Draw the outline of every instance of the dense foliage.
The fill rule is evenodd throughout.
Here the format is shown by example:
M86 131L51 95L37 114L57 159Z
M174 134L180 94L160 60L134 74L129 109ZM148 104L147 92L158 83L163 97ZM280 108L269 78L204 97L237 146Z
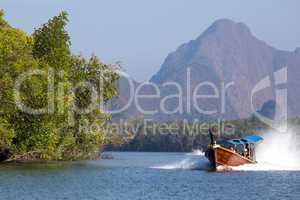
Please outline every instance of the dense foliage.
M84 159L93 155L101 147L105 140L105 130L92 130L87 128L83 129L79 126L108 120L110 118L94 106L89 112L78 112L91 105L105 102L117 94L116 82L119 77L113 70L113 66L102 64L95 55L88 59L72 54L70 49L71 45L70 37L66 29L68 20L67 13L62 12L35 30L33 34L29 35L23 31L12 27L4 19L4 12L0 10L0 149L9 150L11 159L57 160L76 159ZM45 107L47 112L34 113L24 112L16 103L16 93L14 89L19 78L23 74L35 70L39 72L46 72L29 76L20 84L19 99L27 107L37 110ZM79 83L90 83L95 90L95 94L84 85ZM102 99L98 98L98 94L102 94ZM92 102L93 96L96 103ZM74 109L75 105L78 109Z

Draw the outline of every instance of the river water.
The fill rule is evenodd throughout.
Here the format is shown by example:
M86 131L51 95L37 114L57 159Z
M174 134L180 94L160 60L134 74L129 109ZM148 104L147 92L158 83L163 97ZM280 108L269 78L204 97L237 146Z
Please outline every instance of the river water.
M300 171L296 170L270 170L266 169L260 170L248 168L244 169L236 169L230 172L216 173L208 171L208 163L202 154L198 152L188 154L180 153L140 153L108 152L107 154L111 155L115 158L111 160L85 161L83 162L69 163L33 164L22 164L0 165L0 200L69 200L137 200L164 199L168 200L185 199L223 200L242 199L252 200L257 199L269 199L276 200L291 199L300 200Z

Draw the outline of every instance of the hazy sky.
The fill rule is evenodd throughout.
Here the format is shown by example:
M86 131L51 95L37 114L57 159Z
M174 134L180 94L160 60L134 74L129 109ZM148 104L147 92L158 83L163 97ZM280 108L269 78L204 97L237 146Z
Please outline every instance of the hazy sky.
M293 51L296 47L300 47L300 0L253 0L249 1L233 0L161 0L81 0L0 0L0 7L6 11L6 19L13 25L30 33L37 27L62 10L66 10L70 16L69 29L72 41L72 48L74 52L80 52L85 55L96 54L105 62L112 63L119 61L123 62L123 67L136 79L140 81L149 79L157 71L167 55L181 44L197 37L214 21L221 18L227 18L237 21L246 23L257 37L277 48Z

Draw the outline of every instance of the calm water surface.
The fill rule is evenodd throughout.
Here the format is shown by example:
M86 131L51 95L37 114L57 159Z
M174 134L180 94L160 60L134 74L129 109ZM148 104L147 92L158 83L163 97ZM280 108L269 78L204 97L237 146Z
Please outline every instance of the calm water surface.
M258 199L276 199L281 200L285 199L300 200L300 171L237 171L222 173L215 173L207 171L207 163L202 155L167 153L108 153L114 156L114 160L85 161L87 162L51 164L0 165L0 200L89 200L107 200L164 199L168 200L185 199L200 199L209 200L218 199L222 200L243 199L251 200Z

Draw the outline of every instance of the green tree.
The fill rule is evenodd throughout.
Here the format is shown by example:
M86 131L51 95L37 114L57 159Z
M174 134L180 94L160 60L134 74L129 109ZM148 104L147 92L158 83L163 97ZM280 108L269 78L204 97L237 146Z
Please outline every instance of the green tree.
M92 84L96 91L103 94L103 99L97 98L97 104L101 101L105 102L117 94L116 82L119 77L113 70L112 66L101 63L97 57L93 56L87 60L80 56L72 55L70 48L71 43L66 27L68 20L66 12L62 12L34 31L33 35L31 36L20 30L12 27L3 19L4 14L1 10L0 15L0 117L0 147L4 146L12 152L14 159L53 159L57 160L66 159L79 159L88 158L99 149L105 140L105 131L101 129L97 130L92 130L88 128L80 128L91 124L100 123L110 118L98 109L95 109L85 114L75 112L71 114L75 123L70 125L70 113L75 105L83 109L91 103L91 92L84 87L80 87L75 91L70 90L80 82L88 82ZM36 115L27 113L22 111L16 106L14 96L14 87L17 79L22 73L35 69L43 70L49 72L54 70L54 77L53 89L50 93L54 99L55 111ZM27 78L21 85L20 90L20 97L23 103L28 107L37 109L47 107L49 95L49 84L47 77L35 75ZM58 95L59 91L65 95Z
M66 26L68 21L68 16L66 12L62 12L57 16L56 16L51 19L45 24L40 27L34 31L33 36L34 41L33 50L32 50L34 58L42 60L50 66L56 69L61 69L65 70L69 67L70 63L70 58L71 54L70 47L71 43L69 34L66 30Z

